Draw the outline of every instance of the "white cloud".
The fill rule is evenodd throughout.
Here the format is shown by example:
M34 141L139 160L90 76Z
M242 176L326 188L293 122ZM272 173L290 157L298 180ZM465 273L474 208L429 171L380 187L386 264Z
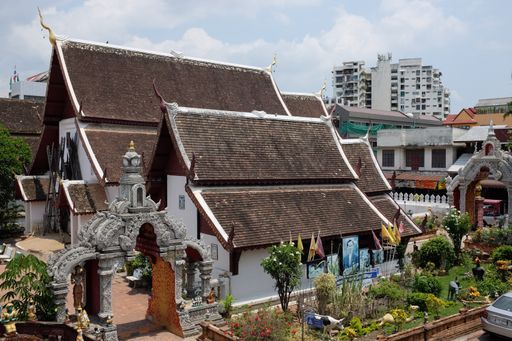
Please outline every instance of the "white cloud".
M278 62L275 75L281 89L295 91L317 91L326 77L329 84L332 65L351 59L366 60L369 64L373 64L377 54L390 51L397 56L413 44L421 44L423 48L430 46L442 46L454 38L466 34L465 24L455 17L447 14L434 2L418 0L384 0L377 9L377 20L371 21L364 16L351 13L341 6L328 12L337 17L331 26L322 31L312 32L298 39L270 41L262 38L258 38L236 44L213 36L200 25L202 19L216 17L270 15L282 24L290 23L290 18L286 10L292 7L318 5L321 0L248 0L244 1L218 0L214 5L208 0L195 1L193 6L183 1L148 0L144 1L136 0L89 0L80 5L65 9L50 7L42 8L46 21L55 31L70 37L118 44L166 52L173 50L182 52L186 55L237 63L264 66L271 62L273 54L277 52ZM19 65L49 65L50 46L40 29L35 9L32 20L13 24L6 29L0 29L0 33L7 33L3 54L9 53L9 59L0 56L1 65L15 64L11 60L16 60ZM173 39L162 39L140 34L146 30L160 31L171 30L179 27L186 29L180 38ZM1 79L8 79L11 69L0 71ZM0 91L4 93L6 85L0 82Z

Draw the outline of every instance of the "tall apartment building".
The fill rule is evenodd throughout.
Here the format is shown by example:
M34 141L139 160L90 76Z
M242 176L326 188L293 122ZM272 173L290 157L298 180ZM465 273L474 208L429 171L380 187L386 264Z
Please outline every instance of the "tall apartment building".
M429 115L442 119L450 111L450 91L442 85L441 72L431 66L423 65L421 58L400 59L398 63L391 63L391 54L386 55L378 55L377 65L371 68L370 73L364 66L364 62L344 62L342 67L333 67L333 79L334 95L336 102L345 105L355 106L388 111L399 111L413 114L414 116ZM354 86L365 91L353 92ZM364 95L364 104L360 99ZM353 83L358 80L357 85ZM352 82L348 82L349 78Z
M342 66L334 67L333 72L333 80L334 96L338 104L347 106L371 108L371 71L365 67L365 62L361 61L352 61L350 62L344 62Z

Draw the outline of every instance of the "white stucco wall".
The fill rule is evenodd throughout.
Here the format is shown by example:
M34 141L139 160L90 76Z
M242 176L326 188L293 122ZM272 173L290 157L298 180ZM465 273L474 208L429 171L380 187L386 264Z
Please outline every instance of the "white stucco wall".
M236 305L251 304L264 301L273 298L277 298L277 292L274 287L274 281L269 275L265 273L261 265L262 260L269 255L267 249L256 249L242 252L239 264L239 275L232 276L231 283L232 295L234 296ZM313 280L307 279L305 265L303 265L303 275L301 281L301 289L313 288Z
M43 230L43 219L45 210L45 206L46 202L44 201L32 201L27 203L28 209L26 207L26 231L33 232L38 232Z
M185 191L186 177L181 176L167 175L167 214L172 217L182 220L187 229L187 236L193 238L197 238L197 210L194 204ZM179 199L180 195L184 196L185 204L185 208L180 210L179 203Z

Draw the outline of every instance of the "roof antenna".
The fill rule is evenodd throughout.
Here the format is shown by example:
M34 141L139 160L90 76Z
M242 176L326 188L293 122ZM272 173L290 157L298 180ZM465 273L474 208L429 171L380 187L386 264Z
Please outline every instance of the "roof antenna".
M158 90L156 86L156 80L154 77L153 82L153 89L156 96L159 100L159 103L160 109L163 114L167 113L167 110L166 103L162 96Z

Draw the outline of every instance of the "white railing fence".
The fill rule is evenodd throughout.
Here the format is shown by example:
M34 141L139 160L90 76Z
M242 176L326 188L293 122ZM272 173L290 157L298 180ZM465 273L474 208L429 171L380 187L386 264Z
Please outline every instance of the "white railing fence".
M393 198L401 207L404 211L411 215L418 215L426 213L430 208L434 214L445 214L449 209L448 199L446 195L432 195L426 194L426 195L414 193L403 193L393 192L391 194Z

